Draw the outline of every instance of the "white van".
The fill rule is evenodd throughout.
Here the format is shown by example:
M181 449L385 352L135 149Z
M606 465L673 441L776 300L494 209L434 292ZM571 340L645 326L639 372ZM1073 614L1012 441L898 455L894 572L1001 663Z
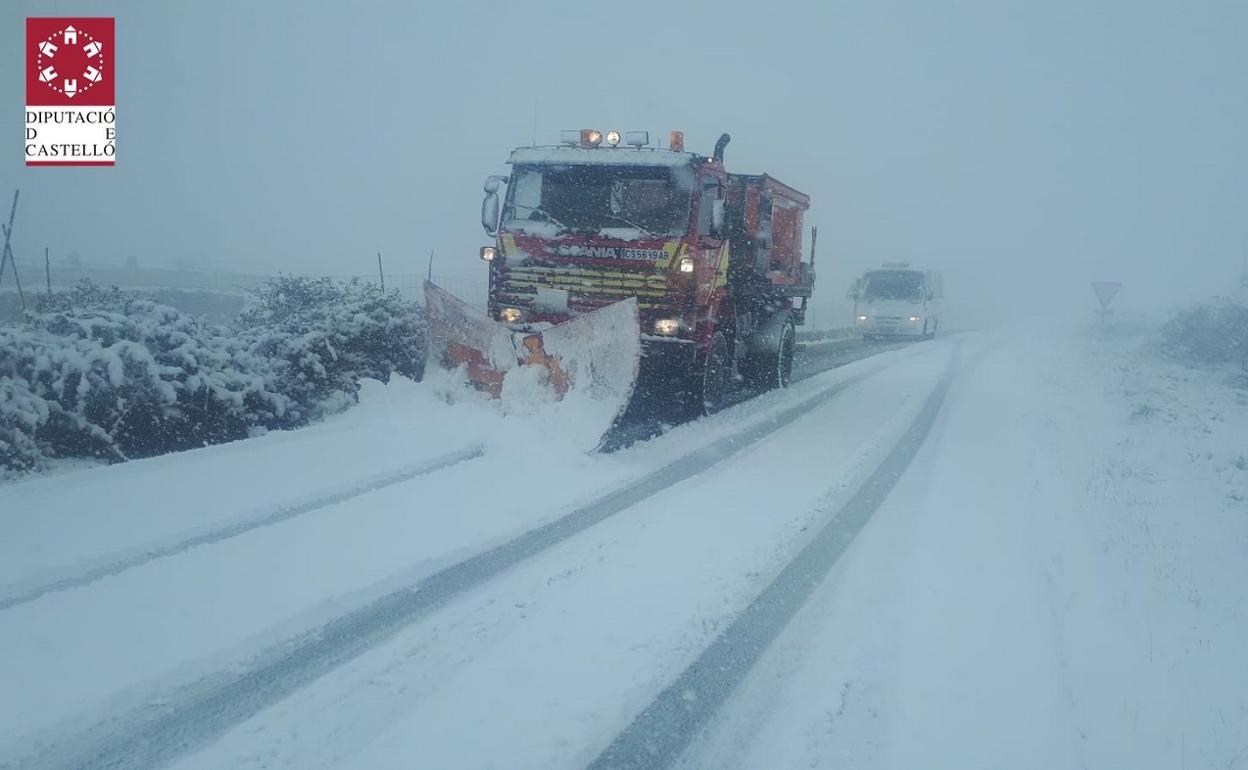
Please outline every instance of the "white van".
M854 327L864 338L887 337L931 338L940 327L943 305L943 277L940 272L912 267L906 262L886 262L881 269L868 271L856 281L851 290L851 296L854 301Z

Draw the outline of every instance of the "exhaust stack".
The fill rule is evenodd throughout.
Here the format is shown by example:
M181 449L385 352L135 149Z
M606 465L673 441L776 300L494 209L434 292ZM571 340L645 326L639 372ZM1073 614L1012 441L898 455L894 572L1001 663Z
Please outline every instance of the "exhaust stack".
M713 152L713 160L718 163L722 163L723 159L724 151L731 139L730 135L727 133L722 133L716 143Z

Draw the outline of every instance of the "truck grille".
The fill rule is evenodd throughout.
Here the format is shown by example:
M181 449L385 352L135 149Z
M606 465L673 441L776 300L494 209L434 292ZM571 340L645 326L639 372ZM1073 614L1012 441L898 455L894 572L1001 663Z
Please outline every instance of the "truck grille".
M571 270L559 267L524 266L507 268L498 287L498 298L504 302L524 303L536 297L538 286L568 291L570 305L581 308L602 306L631 296L637 296L641 308L667 307L675 304L667 288L667 277L664 273L582 269Z

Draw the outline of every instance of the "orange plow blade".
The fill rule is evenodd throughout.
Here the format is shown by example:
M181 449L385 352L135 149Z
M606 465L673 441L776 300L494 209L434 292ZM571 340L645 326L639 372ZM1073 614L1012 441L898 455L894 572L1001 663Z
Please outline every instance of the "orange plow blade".
M564 416L577 421L586 434L596 433L595 444L624 411L634 390L642 354L636 298L623 300L538 331L514 332L430 282L425 283L430 361L452 370L462 367L469 381L478 389L528 412L535 404L558 402Z
M500 396L505 375L518 364L512 332L431 282L425 281L425 291L428 333L428 354L431 362L450 370L463 366L470 383L496 398Z

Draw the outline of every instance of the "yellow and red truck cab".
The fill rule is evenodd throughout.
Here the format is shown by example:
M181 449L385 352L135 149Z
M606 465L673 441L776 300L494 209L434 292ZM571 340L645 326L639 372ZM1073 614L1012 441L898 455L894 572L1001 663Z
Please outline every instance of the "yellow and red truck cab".
M629 297L637 298L642 338L642 381L681 385L708 409L716 409L737 373L759 388L785 386L791 370L795 326L802 324L814 281L813 261L802 261L802 219L810 198L767 175L730 174L722 162L729 135L723 134L709 157L684 151L680 132L673 132L668 150L651 147L644 132L630 132L622 146L619 132L566 132L563 146L515 148L509 160L511 174L487 180L482 224L495 238L495 245L481 250L489 264L488 313L514 330L540 329ZM500 213L496 192L503 181L507 187Z

